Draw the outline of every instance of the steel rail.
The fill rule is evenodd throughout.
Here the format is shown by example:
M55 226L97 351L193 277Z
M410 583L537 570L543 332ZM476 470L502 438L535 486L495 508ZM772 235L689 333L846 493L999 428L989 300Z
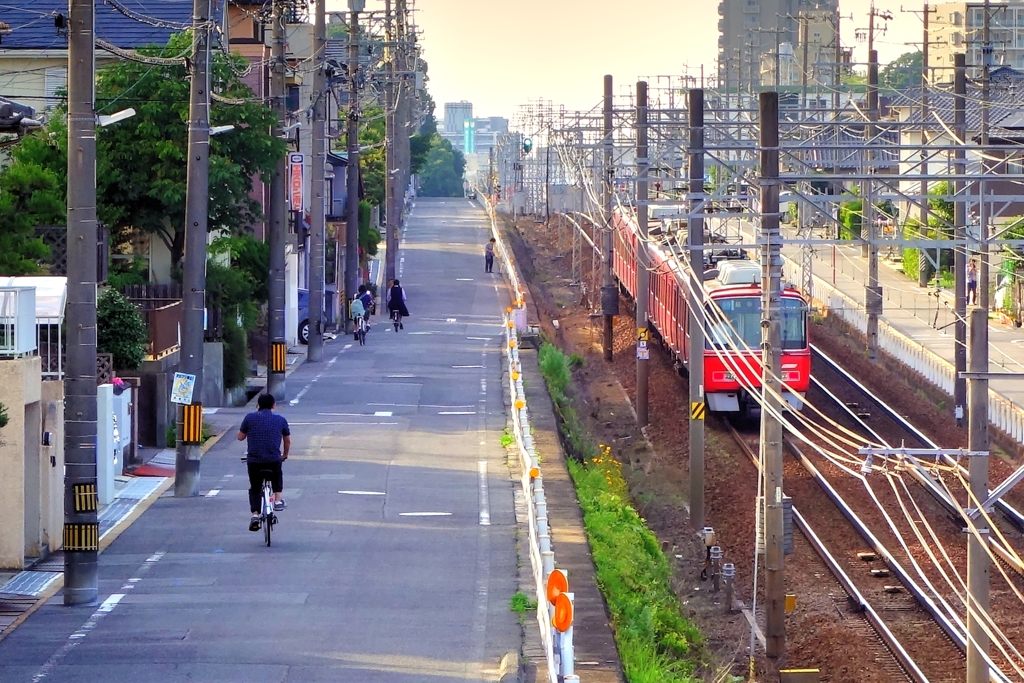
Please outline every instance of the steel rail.
M863 613L877 635L903 670L907 678L918 683L928 683L929 679L916 663L896 636L888 627L882 618L829 551L794 503L792 510L794 521L809 543L856 605ZM724 422L736 442L760 472L757 456L732 424Z

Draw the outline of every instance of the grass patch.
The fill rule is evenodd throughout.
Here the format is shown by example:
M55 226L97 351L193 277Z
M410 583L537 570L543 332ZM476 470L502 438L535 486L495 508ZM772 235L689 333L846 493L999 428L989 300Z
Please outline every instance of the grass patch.
M539 353L540 366L561 421L561 429L568 447L575 451L577 461L568 461L569 471L575 484L596 569L597 582L606 599L624 672L629 683L690 683L698 680L696 671L703 657L704 640L697 628L681 616L679 602L670 585L670 567L657 538L631 504L628 488L619 463L611 457L610 446L595 447L566 393L571 377L570 361L559 349L545 342Z
M165 446L168 448L175 448L177 443L176 438L176 424L172 423L167 428L165 434ZM215 435L214 433L212 425L204 421L202 425L201 438L202 442L204 443Z
M517 592L510 599L510 610L521 615L526 613L528 611L537 609L538 604L536 600L532 600L525 594L521 592Z
M508 448L513 444L515 440L512 434L511 434L506 430L500 438L500 445L504 448Z

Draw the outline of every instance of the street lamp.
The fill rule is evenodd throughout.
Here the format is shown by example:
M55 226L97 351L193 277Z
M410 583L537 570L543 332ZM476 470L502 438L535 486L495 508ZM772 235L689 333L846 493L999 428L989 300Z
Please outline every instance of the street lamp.
M136 115L134 108L128 108L109 115L98 115L96 118L97 124L101 127L106 127L110 125L115 124L132 117Z

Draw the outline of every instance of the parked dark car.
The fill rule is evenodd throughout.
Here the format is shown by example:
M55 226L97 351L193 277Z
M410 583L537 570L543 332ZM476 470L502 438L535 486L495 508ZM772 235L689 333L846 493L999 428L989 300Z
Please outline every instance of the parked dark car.
M299 342L303 344L308 344L309 336L309 291L306 289L298 289L298 322L297 334Z

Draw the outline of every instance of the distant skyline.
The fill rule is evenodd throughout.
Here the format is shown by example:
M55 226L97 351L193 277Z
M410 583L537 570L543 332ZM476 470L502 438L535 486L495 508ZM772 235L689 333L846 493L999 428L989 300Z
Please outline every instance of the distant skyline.
M708 77L716 70L718 0L639 0L631 4L610 0L520 0L515 3L456 0L418 0L414 19L421 33L423 55L429 65L428 88L437 105L436 116L441 121L445 102L472 101L475 117L496 116L511 118L522 104L542 98L571 110L588 110L600 104L603 74L612 73L619 93L645 77L653 83L658 75L699 75L702 64ZM900 10L901 1L874 0L877 11L889 10L894 16L885 34L876 37L876 46L883 64L920 46L904 44L921 41L920 3L903 1L903 8L916 7L918 14ZM866 62L866 43L855 39L855 29L866 28L871 0L840 0L842 45L855 48L854 62ZM328 9L342 10L348 5L340 0L328 0ZM367 10L384 8L383 0L367 0Z

